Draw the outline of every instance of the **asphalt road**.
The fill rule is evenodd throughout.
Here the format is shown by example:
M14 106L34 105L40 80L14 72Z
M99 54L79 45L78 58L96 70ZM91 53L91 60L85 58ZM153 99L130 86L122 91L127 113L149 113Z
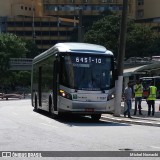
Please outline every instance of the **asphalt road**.
M160 151L160 127L144 126L127 124L123 124L106 121L94 122L88 117L84 117L72 116L58 120L53 119L49 117L48 113L44 112L37 113L33 111L30 100L10 100L6 101L0 101L0 151L122 151L126 150L133 151ZM88 157L87 159L107 159L105 158L92 158ZM78 159L85 159L83 158L75 158ZM117 157L111 159L118 159ZM71 159L70 157L65 159ZM122 159L128 159L127 157ZM150 158L144 158L147 159L152 159Z

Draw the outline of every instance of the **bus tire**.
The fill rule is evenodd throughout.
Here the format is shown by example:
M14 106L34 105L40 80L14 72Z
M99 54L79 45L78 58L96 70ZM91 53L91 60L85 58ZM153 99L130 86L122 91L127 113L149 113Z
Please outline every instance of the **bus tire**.
M52 109L52 104L51 95L49 98L49 113L51 117L53 113L52 111L53 107Z
M36 111L37 113L38 109L37 98L36 94L35 96L35 100L34 107L34 111Z
M100 117L101 119L101 114L95 114L91 115L92 120L95 121L99 121Z
M50 117L55 118L53 119L57 118L57 114L56 116L53 111L54 109L53 105L52 104L52 99L50 95L49 100L49 113Z

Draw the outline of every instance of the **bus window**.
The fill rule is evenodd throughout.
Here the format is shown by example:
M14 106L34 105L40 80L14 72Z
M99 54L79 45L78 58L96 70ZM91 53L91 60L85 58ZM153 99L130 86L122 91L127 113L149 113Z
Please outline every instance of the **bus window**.
M112 61L111 57L92 57L92 58L88 56L83 57L81 56L66 56L62 58L61 67L62 74L61 81L62 85L64 85L73 88L83 90L96 90L109 89L112 84L113 76L112 66L111 59Z

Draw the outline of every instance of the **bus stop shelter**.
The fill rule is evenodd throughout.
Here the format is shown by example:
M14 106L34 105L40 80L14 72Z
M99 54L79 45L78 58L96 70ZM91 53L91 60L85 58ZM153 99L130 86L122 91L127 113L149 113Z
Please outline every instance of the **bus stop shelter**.
M124 69L123 75L124 79L124 88L130 80L131 80L135 81L137 77L141 77L148 76L152 77L153 76L160 76L160 62L158 61L156 62L155 62L151 64L140 66L132 68Z

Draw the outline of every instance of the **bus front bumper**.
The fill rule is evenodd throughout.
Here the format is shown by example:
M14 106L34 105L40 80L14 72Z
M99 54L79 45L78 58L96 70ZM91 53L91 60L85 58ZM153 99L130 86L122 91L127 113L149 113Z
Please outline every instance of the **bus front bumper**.
M74 101L66 99L62 97L60 97L58 109L58 111L68 112L81 113L104 113L113 112L114 110L114 99L110 100L111 101L95 102L79 101Z

